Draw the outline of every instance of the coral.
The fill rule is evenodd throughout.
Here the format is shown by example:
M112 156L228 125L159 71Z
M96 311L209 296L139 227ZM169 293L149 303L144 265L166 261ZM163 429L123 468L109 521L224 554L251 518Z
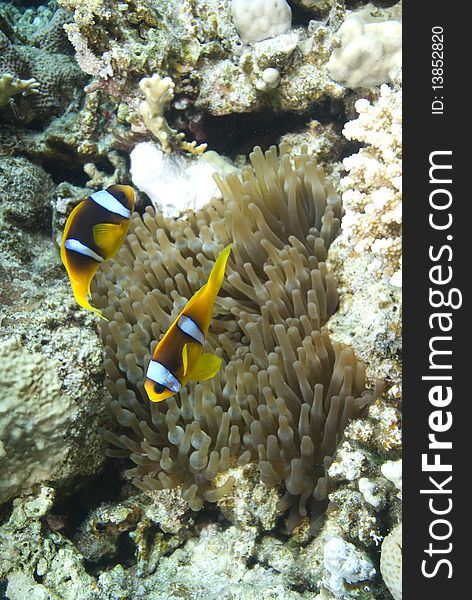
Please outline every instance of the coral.
M343 235L358 254L368 253L374 257L370 269L386 273L396 285L401 285L400 267L401 251L401 136L402 114L401 110L402 94L401 90L395 91L386 85L382 85L380 91L380 97L373 105L367 99L358 99L354 105L360 117L345 124L343 133L347 139L364 142L367 146L342 161L349 174L341 181L343 204L346 212L343 222Z
M1 343L1 389L0 434L5 453L2 463L2 471L5 475L0 486L0 504L24 489L45 480L63 485L77 475L93 472L102 462L99 442L95 434L81 450L84 422L91 407L77 407L76 398L63 391L58 361L50 358L39 352L29 351L16 339L8 338ZM98 418L89 415L89 425ZM8 328L7 321L3 324Z
M139 87L145 96L145 100L140 104L139 109L146 126L158 140L162 147L163 151L169 154L172 152L172 142L182 149L193 154L198 154L203 152L206 148L206 144L197 145L195 142L190 143L184 140L184 134L178 132L169 126L164 116L164 110L174 96L174 88L175 86L170 77L161 78L156 73L150 78L143 78L139 83Z
M46 480L65 488L77 485L80 479L97 471L104 462L103 443L96 430L107 421L101 400L103 376L100 342L91 321L80 315L70 291L67 276L61 265L57 250L51 238L51 202L55 191L53 182L43 169L23 158L3 157L0 161L0 185L3 193L0 209L1 240L0 317L2 328L2 412L0 420L1 439L4 446L3 470L9 475L2 479L2 501L39 481Z
M219 486L219 479L234 478L234 486L217 504L223 515L232 523L241 527L255 527L263 531L269 531L275 528L280 512L278 508L279 495L276 489L266 487L260 480L260 475L257 466L253 464L229 469L227 473L219 474L215 481L215 486Z
M280 82L280 73L277 69L272 67L268 67L262 72L262 76L260 81L256 82L256 88L261 91L267 91L272 90L276 88Z
M27 598L36 598L46 600L60 598L66 600L91 600L97 597L95 593L97 587L93 579L84 569L82 559L72 544L58 533L49 531L43 526L42 518L50 509L54 500L54 492L52 488L42 487L38 495L14 500L12 513L7 523L0 527L0 578L8 581L5 597L18 599Z
M19 94L25 96L38 93L39 83L33 78L25 80L17 79L8 74L5 74L0 77L0 108L5 107L14 95Z
M372 264L378 257L366 253L359 255L343 239L338 238L331 247L327 262L331 272L336 274L342 294L340 298L339 308L330 321L330 332L338 342L351 344L359 358L368 364L368 374L370 378L382 377L397 383L401 382L402 328L401 289L392 286L387 278L377 268L372 272Z
M399 458L401 450L401 416L391 388L386 399L378 400L370 406L365 417L351 422L344 431L344 438L328 471L328 475L333 483L333 491L329 494L330 508L324 528L328 533L334 533L349 542L369 548L377 546L382 539L389 524L397 522L401 509L401 495L398 490L384 475L384 467Z
M1 257L0 264L4 269L17 268L22 264L38 262L33 249L41 234L50 233L46 225L50 219L51 211L49 204L49 196L53 188L52 180L42 168L21 157L0 157L0 188L2 192L2 201L0 205L0 226L2 233L0 240Z
M394 599L395 600L402 600L402 523L400 522L383 541L381 550L380 569L383 578Z
M332 246L328 259L329 268L335 274L344 293L341 297L339 310L330 322L330 328L336 341L352 344L359 357L369 365L368 373L373 377L384 377L398 384L401 379L401 331L402 327L401 290L401 90L395 91L384 84L380 89L380 96L374 104L362 98L354 103L361 116L346 124L343 131L346 138L363 142L367 146L342 161L349 174L342 178L340 184L345 212L342 225L342 233Z
M292 3L306 9L319 13L324 13L329 12L332 6L337 0L292 0Z
M211 198L220 196L218 188L213 178L213 174L217 172L214 166L207 160L198 160L180 155L174 155L170 156L162 151L154 144L150 142L143 142L136 145L131 154L131 172L133 184L141 191L146 193L156 210L162 213L164 217L175 217L189 209L195 210L200 208L211 200Z
M130 124L143 142L145 132L139 107L140 99L139 81L153 73L163 78L170 77L175 84L175 98L171 104L188 124L192 118L206 112L216 116L257 111L270 107L277 111L299 111L328 96L339 99L344 89L327 75L326 64L331 54L333 33L329 27L320 23L315 28L302 28L242 47L232 19L230 2L219 0L180 0L179 10L172 10L167 0L155 0L151 3L137 0L116 6L111 0L84 3L77 0L59 0L74 13L74 22L64 25L75 48L77 60L83 70L94 77L87 91L98 90L104 92L102 103L111 98L118 123L126 127ZM267 69L276 69L280 75L280 83L271 89L264 85L263 73Z
M25 488L45 479L53 479L56 475L67 455L67 447L63 442L67 427L69 415L74 409L71 399L61 394L61 385L54 364L38 353L30 353L20 346L18 340L9 339L2 341L0 349L0 376L1 386L0 433L6 456L2 459L2 482L0 488L0 504Z
M264 40L270 37L278 35L285 32L291 27L292 16L291 9L285 0L231 0L231 7L235 25L238 32L244 42L254 42Z
M228 57L218 61L210 61L202 65L199 70L199 94L195 101L196 107L215 115L221 115L242 112L258 111L268 107L276 111L298 111L306 109L314 102L325 97L339 98L343 91L341 86L337 84L327 75L326 66L332 47L332 32L327 26L320 24L317 28L300 29L246 46L237 58ZM269 86L264 80L264 73L269 80ZM275 71L279 72L279 77L274 77Z
M350 349L331 342L327 330L319 330L336 306L335 284L322 263L339 226L340 201L314 161L303 153L292 162L282 147L279 159L274 147L264 155L257 148L251 156L253 166L217 179L224 198L188 215L188 221L168 221L148 209L142 218L136 214L123 249L104 271L93 298L111 321L102 330L107 355L108 387L114 399L110 406L123 430L121 434L104 433L108 441L115 446L110 456L130 456L137 466L126 473L142 489L159 489L183 485L183 496L194 511L202 507L203 500L216 501L232 488L234 481L229 475L215 490L211 481L237 462L241 466L253 461L258 464L262 481L271 488L283 484L285 495L278 505L280 511L292 510L288 525L292 529L302 516L312 513L318 501L325 499L330 485L324 473L348 419L361 413L375 395L364 391L364 369ZM143 387L143 375L157 340L191 294L201 286L218 251L232 240L237 240L208 338L208 346L223 357L225 368L213 380L192 385L180 393L180 399L158 404L148 403Z
M340 39L340 46L334 49L327 65L328 71L332 78L336 81L345 83L347 87L354 88L382 84L393 80L401 69L402 47L402 27L399 21L366 22L364 14L354 13L347 18L336 33Z
M76 93L76 88L86 80L69 55L52 53L36 47L12 43L5 34L0 31L0 76L9 75L16 80L34 80L30 87L34 86L35 93L25 94L15 97L15 106L13 111L8 111L4 108L1 114L4 120L12 119L12 112L15 120L23 124L44 122L67 107ZM34 82L39 82L36 87Z
M399 491L400 492L399 496L401 497L402 487L402 459L395 461L388 461L381 465L381 469L382 475L387 479L392 482Z
M330 576L326 584L336 597L345 597L346 589L345 583L350 584L361 582L370 579L376 573L371 560L366 554L359 551L354 545L349 543L338 537L333 537L324 545L324 554L323 558L325 567Z
M106 503L91 511L79 527L74 537L74 541L80 553L88 563L92 564L114 559L118 556L123 539L127 538L133 547L137 574L141 577L153 572L162 556L170 553L183 543L189 537L188 528L192 522L188 514L188 506L175 490L165 490L131 497L117 503Z
M48 0L34 7L21 7L6 2L0 5L0 20L3 32L18 44L37 47L49 53L70 54L72 49L62 26L71 20L71 14L66 10L57 6L57 0Z

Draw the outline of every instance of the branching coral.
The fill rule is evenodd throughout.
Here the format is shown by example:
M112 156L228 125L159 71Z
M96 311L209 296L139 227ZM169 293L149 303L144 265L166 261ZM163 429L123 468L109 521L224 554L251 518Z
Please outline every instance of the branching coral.
M252 166L217 180L224 198L188 215L188 220L170 221L148 209L142 217L134 215L130 235L116 259L106 266L93 299L111 321L102 328L107 357L108 388L112 397L111 407L122 431L103 433L115 448L109 451L111 456L129 456L136 466L126 472L141 489L158 489L182 486L182 495L196 511L205 501L216 501L234 484L230 476L216 490L212 483L215 476L236 464L257 463L263 483L286 488L279 506L280 511L292 510L287 526L292 529L303 515L315 515L316 502L327 497L329 485L325 471L349 418L356 416L371 402L374 394L364 392L364 369L349 348L331 342L327 330L321 328L338 305L334 279L323 265L330 245L339 230L340 201L319 167L305 152L291 160L283 147L279 158L274 147L264 155L258 148L251 155ZM143 375L158 339L191 295L203 284L214 260L223 245L235 241L222 291L217 301L207 346L223 358L224 369L211 381L192 384L177 397L158 404L149 403L143 388Z
M27 79L25 80L16 78L9 74L5 74L0 77L0 108L5 107L13 96L19 94L25 96L38 93L38 88L40 84L33 78Z
M164 112L166 107L174 97L174 89L175 85L170 77L161 78L158 74L154 74L151 78L143 78L139 83L140 88L145 96L145 100L140 104L139 109L146 126L159 141L162 147L163 151L169 154L172 152L172 141L182 149L193 154L198 154L204 152L207 146L206 144L197 145L196 142L188 142L184 140L185 135L170 127L164 116Z
M360 117L345 124L343 132L347 139L365 142L367 146L344 160L344 165L349 174L341 181L343 191L343 205L346 211L343 221L343 233L356 252L361 253L368 251L374 255L372 269L381 269L390 277L394 276L393 282L400 285L401 243L401 137L402 116L401 109L402 95L401 91L394 91L386 85L382 85L379 99L373 105L366 99L359 99L355 105Z

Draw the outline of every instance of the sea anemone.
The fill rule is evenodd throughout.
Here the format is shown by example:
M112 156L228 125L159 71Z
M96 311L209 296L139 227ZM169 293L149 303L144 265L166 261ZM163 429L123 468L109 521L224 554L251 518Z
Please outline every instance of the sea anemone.
M279 503L280 512L290 510L287 526L292 530L304 515L316 516L315 504L327 498L329 483L326 472L348 420L361 414L377 393L365 391L365 369L351 349L331 341L327 329L323 327L337 307L336 283L324 264L330 244L339 231L342 203L321 169L305 150L291 159L285 148L270 148L265 154L257 147L250 157L252 166L217 180L224 198L178 220L165 219L148 207L143 215L134 214L128 238L116 258L104 265L95 287L94 300L111 322L102 324L111 409L119 425L117 432L103 432L110 445L109 456L130 458L135 465L124 473L137 487L146 490L180 487L191 509L199 510L205 501L216 502L234 485L231 476L217 489L214 484L215 476L235 465L257 463L263 484L282 487L284 495ZM223 357L223 368L212 380L191 384L176 396L157 405L148 400L142 383L154 346L194 292L205 283L215 257L228 242L234 244L222 290L216 304L205 349Z

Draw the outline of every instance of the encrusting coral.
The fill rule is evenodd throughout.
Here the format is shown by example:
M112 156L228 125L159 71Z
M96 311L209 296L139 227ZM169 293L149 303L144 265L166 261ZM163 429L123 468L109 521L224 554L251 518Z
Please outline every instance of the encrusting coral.
M5 120L9 116L6 106L12 94L11 85L19 89L23 85L23 93L15 96L15 108L13 112L15 120L23 124L44 122L52 116L66 109L76 92L76 87L85 81L84 75L67 54L58 53L52 44L53 51L21 44L11 40L0 30L0 99L1 117Z
M111 323L102 325L111 408L122 430L103 434L115 448L108 451L112 457L130 457L136 466L125 473L136 485L144 490L182 487L182 494L194 511L201 508L204 500L215 502L230 489L234 482L230 476L215 489L213 479L236 464L258 463L261 480L268 486L284 485L285 493L278 507L280 511L292 510L287 525L290 530L307 514L315 518L317 501L326 499L329 487L326 471L349 418L360 415L377 393L365 391L365 369L350 348L331 342L328 331L322 327L337 305L336 284L324 265L329 246L339 231L340 199L306 150L292 160L282 146L278 157L275 147L264 154L257 147L251 155L252 166L217 180L223 196L183 220L168 220L148 208L142 217L135 213L127 240L116 258L104 267L93 297ZM191 295L205 282L211 265L223 246L235 242L207 341L208 349L223 357L223 368L213 380L192 384L177 396L157 405L148 401L143 386L144 374L156 343Z

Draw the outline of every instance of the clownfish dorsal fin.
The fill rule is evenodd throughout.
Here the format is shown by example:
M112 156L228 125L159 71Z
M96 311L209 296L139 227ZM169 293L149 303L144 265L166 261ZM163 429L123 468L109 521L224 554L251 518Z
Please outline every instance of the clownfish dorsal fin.
M98 223L93 228L93 237L96 244L103 252L106 259L107 259L114 255L121 245L121 241L119 231L122 227L122 225L110 223Z
M221 367L222 359L214 354L208 353L202 353L200 345L194 344L185 344L182 352L183 368L183 374L186 380L202 381L214 377Z

